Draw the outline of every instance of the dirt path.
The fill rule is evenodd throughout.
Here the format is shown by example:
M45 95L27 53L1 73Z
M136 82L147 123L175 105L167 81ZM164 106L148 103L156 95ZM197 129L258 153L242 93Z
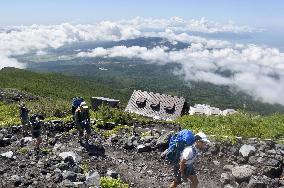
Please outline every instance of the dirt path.
M147 153L139 153L135 150L130 151L118 147L114 145L110 145L104 144L106 160L102 161L107 166L120 173L121 177L124 181L128 182L131 187L152 188L157 188L168 187L173 178L173 174L172 167L164 160L160 158L160 152L154 151ZM203 161L201 166L202 158L197 162L200 163L196 167L197 174L200 182L199 187L212 188L221 187L219 181L220 175L214 166L204 165ZM180 187L189 187L189 183L183 183ZM214 171L212 171L213 167L214 167ZM97 164L98 168L103 168L99 167ZM205 160L209 160L205 158Z
M164 188L168 187L173 179L173 174L172 167L164 160L160 158L161 152L157 148L158 139L154 142L145 140L146 136L137 135L133 135L130 129L121 129L117 135L116 139L105 139L101 134L106 130L97 130L92 133L89 146L78 143L78 137L77 132L69 127L62 129L60 128L57 133L52 130L48 140L45 138L41 151L36 151L33 149L34 141L31 137L22 138L18 131L14 132L14 128L0 130L1 144L1 156L5 151L6 157L0 157L0 187L7 187L7 185L27 187L32 184L35 187L70 187L69 185L85 188L89 186L86 185L87 172L82 169L82 165L88 166L88 171L97 172L101 177L106 175L110 170L117 173L123 181L129 184L131 188ZM225 143L212 143L206 152L201 153L196 163L196 170L199 181L199 188L215 188L222 187L220 179L222 173L229 175L233 171L228 168L223 170L224 165L236 166L240 167L245 164L253 164L255 156L246 159L240 156L239 151L241 146L246 146L241 143L232 146ZM256 156L264 155L257 158L263 160L261 164L257 163L256 170L258 180L253 184L254 179L250 182L253 186L262 183L262 187L281 187L282 184L278 183L278 178L280 174L273 175L276 170L281 167L282 174L282 160L275 160L276 153L278 158L284 157L284 146L280 145L276 147L272 144L268 143L257 143L253 145L261 151L265 148L266 152L256 153ZM235 179L227 179L225 184L229 184L235 187L247 187L248 181L244 181L237 186ZM62 152L74 153L76 160L72 157L67 160L59 157ZM150 144L150 149L139 153L137 148L141 144L145 145ZM274 178L267 179L261 183L264 174L274 176ZM190 187L188 182L178 186L181 188ZM131 140L132 148L125 147L129 140ZM142 132L148 131L147 127L142 127ZM266 169L275 171L266 171L261 167L266 165ZM159 130L165 127L154 126ZM72 182L77 182L82 183L76 185ZM8 155L11 151L11 156Z

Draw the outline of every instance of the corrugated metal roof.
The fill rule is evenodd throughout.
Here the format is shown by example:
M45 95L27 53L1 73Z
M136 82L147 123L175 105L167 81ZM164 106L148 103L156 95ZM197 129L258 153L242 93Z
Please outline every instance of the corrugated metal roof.
M173 96L169 95L150 92L138 90L134 90L134 91L131 97L125 110L125 111L139 114L144 116L151 117L155 119L168 120L173 120L180 116L181 116L185 103L185 99L182 97Z

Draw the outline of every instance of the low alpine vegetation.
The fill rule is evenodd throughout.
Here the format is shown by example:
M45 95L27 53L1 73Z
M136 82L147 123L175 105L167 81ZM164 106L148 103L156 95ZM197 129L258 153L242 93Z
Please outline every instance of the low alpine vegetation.
M129 188L129 185L124 183L119 179L115 179L110 177L101 177L100 180L100 184L102 188Z

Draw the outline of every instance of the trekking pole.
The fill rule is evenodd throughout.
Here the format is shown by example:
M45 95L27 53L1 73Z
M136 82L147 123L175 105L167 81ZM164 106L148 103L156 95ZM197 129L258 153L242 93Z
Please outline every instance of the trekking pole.
M46 147L48 147L48 132L47 131L45 122L43 122L43 127L45 135L45 143L46 141L45 146Z
M133 118L133 122L132 129L133 127L132 131L132 135L135 135L136 134L135 129L136 122L136 118Z

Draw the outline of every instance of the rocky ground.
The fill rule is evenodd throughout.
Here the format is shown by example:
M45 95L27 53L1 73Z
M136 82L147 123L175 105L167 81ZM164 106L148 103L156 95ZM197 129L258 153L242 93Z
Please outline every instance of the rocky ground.
M9 103L17 102L21 100L29 101L38 99L39 97L33 95L29 93L25 92L15 89L4 88L0 88L0 102Z
M150 126L140 126L138 124L134 130L128 127L120 129L118 133L106 139L101 134L108 130L100 129L96 129L92 134L89 144L80 144L77 140L77 131L73 129L72 123L64 123L60 121L53 121L46 125L47 129L44 135L44 141L40 151L34 150L34 141L30 136L22 137L20 126L16 126L6 129L0 129L0 187L95 187L99 187L99 178L102 176L110 176L116 178L120 178L132 187L146 188L163 187L168 187L173 178L173 173L170 165L164 160L160 158L160 154L167 146L167 141L173 130L176 131L177 127L173 125L164 125L154 124ZM282 176L283 168L284 145L276 144L271 141L258 141L253 138L248 140L239 140L237 144L233 145L226 143L212 142L207 151L203 152L196 163L196 169L200 183L198 187L211 188L221 187L232 188L263 188L284 187L284 181L278 178ZM189 187L189 182L184 182L180 187ZM109 125L101 128L113 128Z

